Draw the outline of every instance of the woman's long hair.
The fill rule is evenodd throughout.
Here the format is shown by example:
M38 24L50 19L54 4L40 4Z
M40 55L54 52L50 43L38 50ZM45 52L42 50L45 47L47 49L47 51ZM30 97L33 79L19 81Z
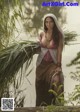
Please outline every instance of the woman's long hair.
M54 23L53 32L52 32L54 43L58 46L59 45L59 41L61 36L61 34L57 27L53 18L51 17L48 18L51 18ZM48 17L46 17L44 21L44 30L46 33L48 29L47 28L45 22L46 24L46 20Z

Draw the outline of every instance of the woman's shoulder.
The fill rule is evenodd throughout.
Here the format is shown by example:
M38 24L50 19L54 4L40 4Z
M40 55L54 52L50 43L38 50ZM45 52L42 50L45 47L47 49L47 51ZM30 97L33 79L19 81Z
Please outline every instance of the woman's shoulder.
M46 32L40 32L40 36L42 37L45 33Z
M44 32L40 32L39 35L39 40L41 41L44 35Z

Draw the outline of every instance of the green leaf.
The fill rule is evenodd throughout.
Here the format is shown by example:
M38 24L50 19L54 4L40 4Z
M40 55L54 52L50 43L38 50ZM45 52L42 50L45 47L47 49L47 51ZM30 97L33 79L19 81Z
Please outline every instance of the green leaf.
M30 41L25 41L27 42L22 42L18 44L16 44L0 51L0 66L1 64L0 69L0 89L3 85L3 89L6 84L7 86L7 83L12 81L13 80L15 76L18 72L20 68L23 68L23 64L26 63L27 67L26 65L26 70L27 70L31 62L33 55L36 53L35 50L38 46L38 43ZM28 76L29 74L32 70L27 74Z
M63 87L63 85L59 85L57 91L58 93Z
M59 95L53 90L51 89L48 91L53 94L55 96Z
M57 87L57 84L56 83L52 83L52 87L53 86Z

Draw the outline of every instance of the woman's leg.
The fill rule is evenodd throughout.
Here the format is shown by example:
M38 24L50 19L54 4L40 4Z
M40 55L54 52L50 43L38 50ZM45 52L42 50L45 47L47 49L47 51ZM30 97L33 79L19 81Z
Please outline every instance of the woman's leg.
M37 82L36 85L36 106L40 106L41 105L42 106L51 105L52 99L52 97L49 92L48 92L50 88L48 87L50 87L49 82L48 84L45 80L41 81L41 80Z

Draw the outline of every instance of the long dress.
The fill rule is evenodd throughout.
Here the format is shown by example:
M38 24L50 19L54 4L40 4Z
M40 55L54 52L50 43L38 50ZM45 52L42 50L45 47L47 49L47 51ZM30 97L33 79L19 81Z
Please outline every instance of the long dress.
M43 45L41 45L41 50L37 60L37 64L38 62L36 69L36 84L35 82L36 90L36 106L49 105L52 103L52 98L55 96L49 93L49 89L50 89L52 85L51 86L52 76L54 75L56 67L57 67L56 62L57 64L55 57L53 56L57 56L55 50L56 52L56 46L52 43L50 47L51 48L48 48ZM60 83L58 84L63 84L64 78L63 79L63 75L62 73L56 75L59 75L59 81ZM61 93L63 90L62 88L62 90Z

